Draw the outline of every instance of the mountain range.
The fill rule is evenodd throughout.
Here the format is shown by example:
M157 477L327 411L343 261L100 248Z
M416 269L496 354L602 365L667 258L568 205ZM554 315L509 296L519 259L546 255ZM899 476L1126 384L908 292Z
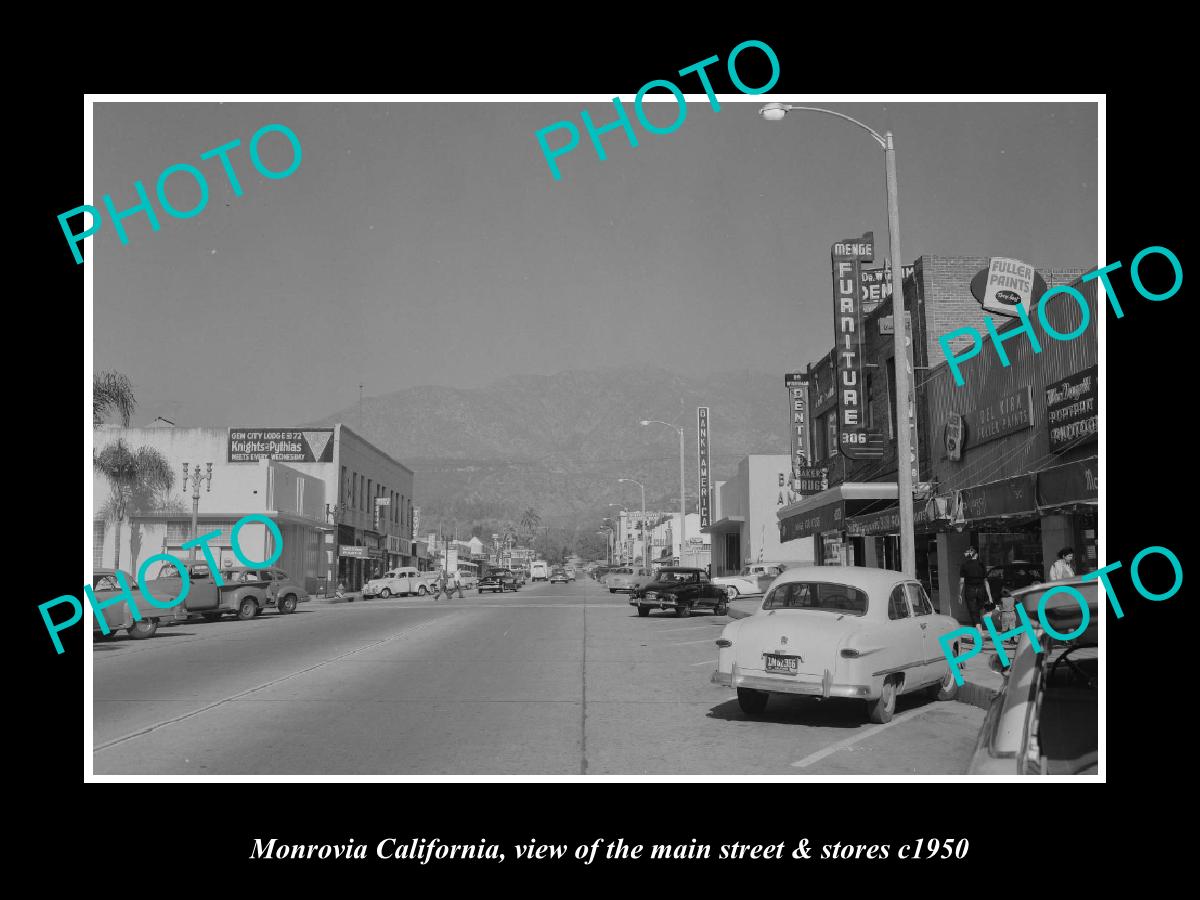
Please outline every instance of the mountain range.
M782 376L744 371L687 376L649 367L570 371L552 375L512 376L478 388L421 386L363 399L361 416L357 405L328 415L312 425L343 423L413 470L415 502L421 507L420 532L457 528L460 538L474 531L488 535L505 522L518 523L525 508L537 510L542 525L574 530L596 527L613 502L637 510L642 500L638 486L617 481L622 475L644 482L649 509L678 509L678 434L663 425L639 426L643 418L685 425L686 485L690 509L694 509L697 487L696 407L710 407L710 441L714 481L733 476L739 459L748 453L788 453L788 399Z

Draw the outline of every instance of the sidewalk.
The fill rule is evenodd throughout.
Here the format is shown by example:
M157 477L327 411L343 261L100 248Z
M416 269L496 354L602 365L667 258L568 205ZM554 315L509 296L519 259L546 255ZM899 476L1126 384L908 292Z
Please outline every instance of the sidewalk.
M962 673L965 683L959 687L955 700L986 710L1002 686L1004 680L1000 674L989 669L989 661L996 654L990 640L985 640L985 649L962 664ZM763 598L750 598L731 601L728 605L729 609L728 614L731 619L745 618L758 612Z

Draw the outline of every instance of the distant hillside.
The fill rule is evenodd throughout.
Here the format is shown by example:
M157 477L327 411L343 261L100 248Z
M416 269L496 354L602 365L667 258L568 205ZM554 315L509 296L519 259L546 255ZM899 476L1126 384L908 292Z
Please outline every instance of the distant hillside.
M488 534L500 522L518 523L523 510L532 506L548 526L591 528L612 502L637 507L641 497L636 485L618 483L619 476L635 477L647 484L647 506L677 508L678 482L678 437L664 426L639 426L640 419L657 419L686 426L687 491L693 507L696 493L696 407L710 406L713 469L718 480L735 473L737 461L748 452L788 452L786 392L782 377L751 373L720 373L694 379L651 368L573 371L551 376L516 376L483 388L415 387L363 400L364 424L360 425L357 405L322 418L313 425L342 421L415 471L415 499L422 508L421 530L458 523L460 536L479 523Z

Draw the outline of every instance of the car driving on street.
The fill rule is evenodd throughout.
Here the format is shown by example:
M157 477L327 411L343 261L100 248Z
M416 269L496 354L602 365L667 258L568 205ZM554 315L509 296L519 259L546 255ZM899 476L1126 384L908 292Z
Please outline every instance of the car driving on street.
M654 578L649 569L625 566L610 570L605 580L605 584L610 593L624 592L630 593L650 583Z
M897 696L923 690L941 700L953 698L958 688L938 638L961 627L956 620L936 613L920 583L896 571L863 567L806 566L791 568L781 574L764 597L759 613L727 624L718 642L718 664L711 681L735 689L742 711L751 714L761 713L773 693L862 700L871 722L884 723L893 718Z

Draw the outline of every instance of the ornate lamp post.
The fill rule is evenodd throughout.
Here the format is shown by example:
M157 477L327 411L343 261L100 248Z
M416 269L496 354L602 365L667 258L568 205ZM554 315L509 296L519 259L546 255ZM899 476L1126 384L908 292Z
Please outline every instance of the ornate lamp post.
M206 464L207 474L202 477L200 464L196 464L191 476L194 486L192 498L193 504L191 527L192 542L198 537L198 506L200 498L200 483L202 479L206 481L206 492L211 492L212 470L213 463L209 462ZM183 483L182 488L186 493L188 478L188 462L183 462ZM195 563L196 547L194 543L189 549L189 570Z

